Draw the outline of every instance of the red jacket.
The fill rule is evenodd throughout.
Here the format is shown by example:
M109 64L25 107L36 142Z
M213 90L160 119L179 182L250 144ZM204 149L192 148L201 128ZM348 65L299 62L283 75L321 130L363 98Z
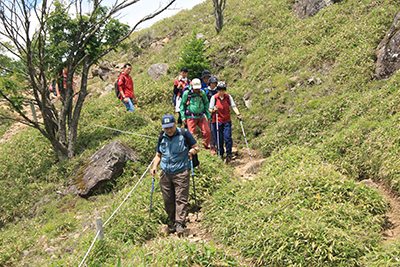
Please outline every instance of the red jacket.
M123 72L119 75L118 82L119 91L123 91L124 95L129 98L133 99L134 94L133 87L133 82L131 77ZM121 98L122 100L122 96L121 94Z
M222 101L217 93L214 95L215 99L215 105L219 106L218 107L218 123L226 123L230 121L231 121L230 112L230 97L228 94L224 94L224 97ZM215 123L216 121L216 114L214 111L213 116L213 121L211 122Z

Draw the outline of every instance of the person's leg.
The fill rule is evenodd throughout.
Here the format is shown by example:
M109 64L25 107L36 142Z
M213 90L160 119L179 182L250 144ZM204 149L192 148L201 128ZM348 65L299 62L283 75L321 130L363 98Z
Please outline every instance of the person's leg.
M211 132L206 118L203 118L199 120L198 124L202 132L203 139L204 141L203 145L205 148L209 148L210 142L210 138Z
M215 141L214 131L212 125L212 123L209 123L210 133L210 147L214 147L216 146Z
M128 99L128 103L125 102L123 98L122 101L123 102L127 109L127 111L135 112L133 111L135 110L133 104L133 103L131 98L126 98Z
M188 198L189 194L190 174L189 169L177 174L174 174L174 177L172 181L174 185L175 189L175 207L176 205L175 221L184 225L186 220L187 212Z
M223 135L221 127L224 124L218 123L218 131L217 128L217 124L215 123L213 123L214 137L216 141L217 147L217 152L219 149L219 155L222 156L223 156Z
M164 202L165 209L172 223L175 223L175 216L176 212L175 197L176 199L175 192L175 188L173 183L171 179L171 175L166 174L162 171L160 175L160 186Z
M232 123L230 120L229 122L225 123L223 133L224 138L225 142L225 146L227 155L231 155L232 153L232 146L233 144L232 137L231 133Z
M189 119L185 120L187 121L187 128L193 136L194 135L195 135L196 126L198 122L198 120L194 119Z

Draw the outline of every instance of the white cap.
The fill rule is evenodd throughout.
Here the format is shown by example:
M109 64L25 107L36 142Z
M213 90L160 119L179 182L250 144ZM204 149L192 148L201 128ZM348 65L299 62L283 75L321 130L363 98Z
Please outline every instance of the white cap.
M192 80L192 85L193 89L201 89L202 85L201 87L201 81L198 79L196 78Z

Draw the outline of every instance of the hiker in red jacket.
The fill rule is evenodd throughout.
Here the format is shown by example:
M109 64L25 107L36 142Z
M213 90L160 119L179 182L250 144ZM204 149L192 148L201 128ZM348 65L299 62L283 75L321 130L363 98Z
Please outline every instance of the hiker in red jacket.
M180 106L183 93L183 88L188 85L192 83L191 82L187 77L188 73L188 71L187 67L182 67L181 70L179 78L174 82L173 99L173 103L175 107L175 112L179 113L178 114L178 119L177 123L182 125L182 120L180 112Z
M138 102L134 94L132 77L131 79L130 75L129 75L132 69L132 68L131 64L127 63L123 66L123 71L120 75L118 79L118 86L120 93L121 100L124 104L126 106L127 110L132 112L135 110L133 104L132 100L134 99L135 100L135 104L136 106Z
M225 140L226 154L226 163L232 162L232 137L231 130L232 124L230 114L230 106L236 114L239 119L243 119L232 97L228 94L226 94L226 82L220 81L217 85L217 93L211 98L209 107L209 111L213 113L212 119L213 117L212 125L215 139L217 144L217 148L222 159L223 159L224 151L223 145ZM218 112L218 123L216 117L216 112ZM217 122L218 124L218 132L217 129Z

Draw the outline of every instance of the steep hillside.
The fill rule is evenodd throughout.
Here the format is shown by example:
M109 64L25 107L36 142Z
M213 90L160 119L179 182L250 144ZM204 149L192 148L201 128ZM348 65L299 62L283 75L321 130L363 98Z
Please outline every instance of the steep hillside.
M0 266L78 266L92 242L95 232L94 217L108 219L146 170L154 154L154 140L126 134L115 135L108 129L97 127L93 124L156 137L160 128L159 121L162 115L174 112L171 106L172 84L178 73L177 65L183 45L194 32L204 35L206 56L210 61L212 73L228 83L228 93L232 94L241 112L250 146L266 159L254 180L243 180L235 170L203 151L200 156L202 164L195 172L197 196L202 210L201 228L209 234L207 240L197 243L185 238L163 237L159 235L158 225L167 221L159 189L154 193L152 219L147 219L151 184L148 173L121 209L105 228L106 239L95 244L83 266L236 266L396 266L400 257L400 241L395 239L385 243L384 231L395 227L385 215L391 208L379 191L358 182L367 178L387 186L396 200L400 192L399 159L399 77L395 75L386 81L374 80L376 49L400 9L400 2L384 0L345 0L325 8L312 17L301 19L295 16L292 9L295 0L227 0L224 29L217 35L214 29L212 1L206 1L189 11L183 10L176 15L158 22L150 28L135 32L126 44L130 49L110 53L104 60L132 63L135 88L139 103L136 113L128 114L112 93L100 98L100 91L113 81L103 82L96 78L90 81L91 95L86 102L80 125L80 136L76 157L68 163L59 164L47 141L29 128L0 144L0 168L3 174L0 195L2 205L0 209ZM92 154L105 144L118 138L139 153L143 162L128 163L118 181L88 199L62 194L68 180ZM151 64L165 63L169 65L168 73L155 82L146 72ZM245 146L239 122L233 120L234 143L240 150ZM243 98L245 94L252 107L246 107ZM190 211L194 212L194 200L191 194Z

